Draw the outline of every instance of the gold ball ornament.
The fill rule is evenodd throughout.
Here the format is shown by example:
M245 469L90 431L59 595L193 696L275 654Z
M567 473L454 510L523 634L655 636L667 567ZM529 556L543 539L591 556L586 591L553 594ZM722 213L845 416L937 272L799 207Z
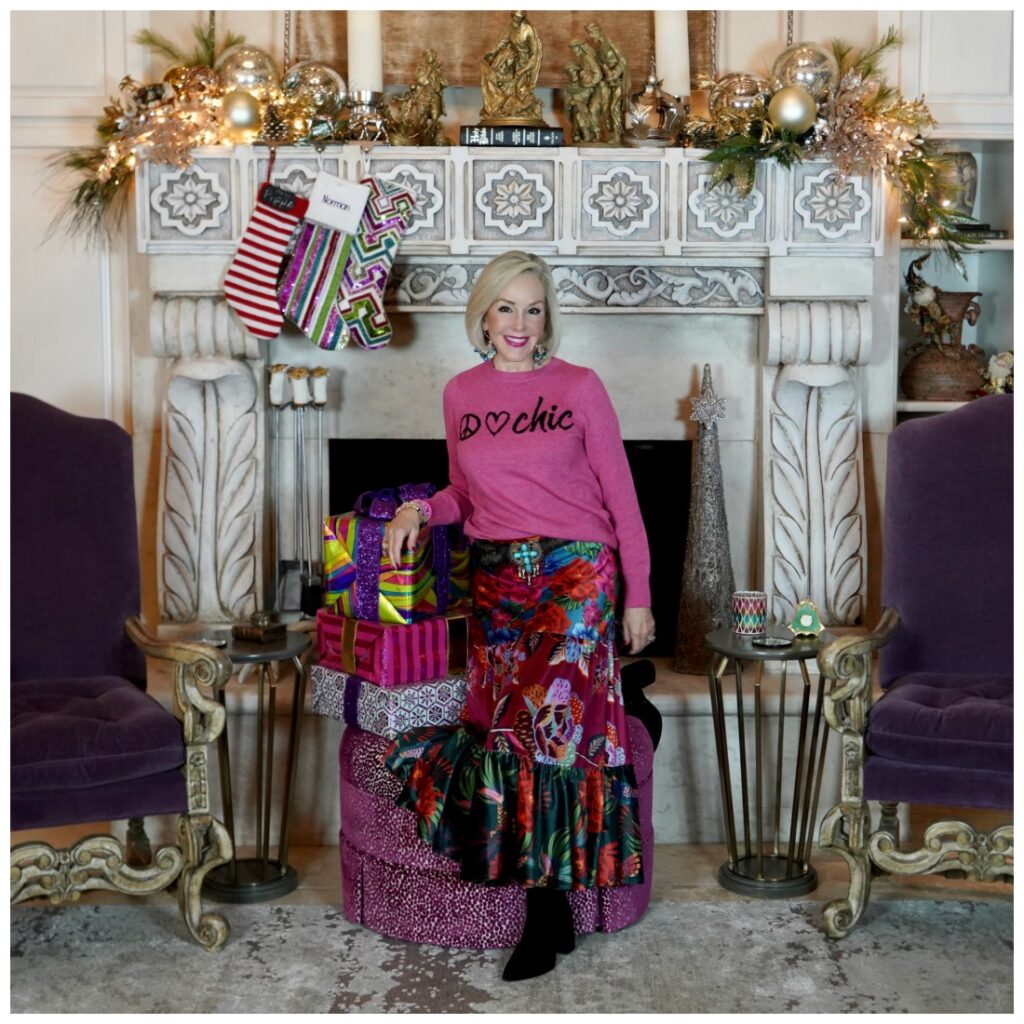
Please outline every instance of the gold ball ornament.
M815 124L817 113L817 105L813 97L800 86L792 86L780 89L773 94L768 105L768 119L777 128L789 131L797 135L806 131Z
M194 100L213 99L220 94L220 87L218 74L214 68L206 65L197 65L187 69L184 84L184 94L186 98Z
M827 49L815 43L801 42L789 47L778 56L771 71L779 88L801 86L817 101L822 101L838 81L839 67L835 56Z
M748 114L752 116L763 116L771 89L769 82L761 76L748 73L732 73L724 76L717 81L710 91L709 108L712 116L720 116L725 113Z
M268 54L258 48L243 43L227 49L215 65L222 92L226 94L237 91L246 92L261 102L274 98L279 88L279 74L276 64Z
M262 106L256 98L247 92L238 90L227 93L221 100L221 112L226 125L229 137L235 142L248 141L259 131L262 117Z
M323 117L331 117L339 112L347 96L347 88L344 80L339 73L327 65L316 61L305 61L292 66L287 72L281 82L281 92L283 96L301 104L313 114Z
M184 66L178 65L170 68L165 71L162 77L163 82L171 85L177 96L183 96L188 78L190 69Z

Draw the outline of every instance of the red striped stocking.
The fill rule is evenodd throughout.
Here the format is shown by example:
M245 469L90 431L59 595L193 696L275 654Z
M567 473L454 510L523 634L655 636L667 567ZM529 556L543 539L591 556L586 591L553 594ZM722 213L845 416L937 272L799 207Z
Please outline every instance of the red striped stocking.
M251 333L260 339L272 339L280 333L283 321L276 294L277 277L289 241L295 226L303 217L308 206L308 200L265 182L260 188L255 209L225 276L224 293L228 303Z

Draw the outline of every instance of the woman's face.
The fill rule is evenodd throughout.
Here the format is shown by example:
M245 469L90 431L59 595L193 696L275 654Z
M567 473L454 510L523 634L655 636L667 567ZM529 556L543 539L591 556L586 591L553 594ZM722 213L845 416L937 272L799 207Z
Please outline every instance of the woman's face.
M533 353L545 332L547 317L542 280L537 274L526 271L511 280L488 309L482 323L495 350L494 366L503 371L524 371L533 369Z

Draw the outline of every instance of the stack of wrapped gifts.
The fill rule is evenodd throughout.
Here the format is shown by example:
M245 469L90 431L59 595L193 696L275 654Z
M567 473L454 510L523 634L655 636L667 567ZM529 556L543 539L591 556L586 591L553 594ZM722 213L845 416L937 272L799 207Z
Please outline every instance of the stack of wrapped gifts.
M326 518L324 525L324 605L317 613L318 664L312 674L313 712L343 720L347 725L388 738L422 726L456 724L465 703L469 554L465 540L458 527L423 527L413 551L403 551L400 566L392 567L383 546L384 527L402 501L431 496L431 485L406 485L400 488L362 494L352 512Z

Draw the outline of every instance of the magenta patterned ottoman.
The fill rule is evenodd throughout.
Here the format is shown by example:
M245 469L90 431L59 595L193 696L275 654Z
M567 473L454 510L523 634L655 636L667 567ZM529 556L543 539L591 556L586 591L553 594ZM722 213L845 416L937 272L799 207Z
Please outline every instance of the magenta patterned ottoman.
M417 942L456 947L481 948L511 947L519 940L525 919L525 896L519 886L487 886L461 881L457 863L434 853L417 835L415 814L393 803L401 788L397 779L380 762L391 741L349 726L343 733L339 750L341 825L339 836L344 917L386 936ZM654 834L651 822L653 790L653 748L649 734L637 718L628 718L644 831L644 882L638 886L569 892L577 934L616 931L638 921L649 905L653 869Z

